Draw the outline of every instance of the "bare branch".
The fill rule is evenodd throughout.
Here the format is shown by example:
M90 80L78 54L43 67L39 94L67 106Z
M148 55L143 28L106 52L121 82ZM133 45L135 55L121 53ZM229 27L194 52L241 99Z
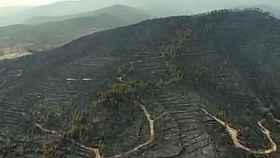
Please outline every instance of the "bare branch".
M235 129L229 126L230 125L226 123L220 119L215 116L211 114L205 109L201 109L204 113L226 128L226 129L234 144L236 148L238 148L246 151L253 154L262 155L270 154L277 151L277 145L274 140L273 140L271 136L271 132L266 128L263 125L264 120L262 120L257 123L260 128L261 132L266 136L270 143L270 147L271 148L258 150L254 149L250 149L250 148L243 145L238 138L239 134L238 130Z

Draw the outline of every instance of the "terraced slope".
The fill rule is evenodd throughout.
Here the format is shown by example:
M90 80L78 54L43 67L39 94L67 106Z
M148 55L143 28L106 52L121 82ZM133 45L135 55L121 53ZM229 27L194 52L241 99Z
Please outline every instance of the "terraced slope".
M145 158L180 158L189 157L198 158L273 157L279 156L277 152L255 155L235 147L230 135L215 119L201 109L205 109L237 129L241 129L238 138L243 144L253 149L264 149L269 143L257 126L257 121L263 120L264 126L272 132L272 139L276 140L279 135L279 127L276 118L279 118L279 80L278 71L280 67L277 53L279 48L277 36L280 32L279 27L280 21L257 10L231 11L224 10L190 17L176 17L146 21L132 26L97 33L80 39L54 50L12 60L5 60L0 62L0 102L1 120L0 153L6 157L47 157L116 158L120 157Z

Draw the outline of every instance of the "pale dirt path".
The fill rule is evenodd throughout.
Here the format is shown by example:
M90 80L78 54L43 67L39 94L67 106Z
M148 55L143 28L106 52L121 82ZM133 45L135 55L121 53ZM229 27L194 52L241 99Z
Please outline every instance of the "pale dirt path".
M155 139L156 132L155 127L155 121L156 121L163 117L167 113L164 113L159 116L155 118L152 118L152 116L148 110L145 105L137 103L139 105L143 112L148 122L149 126L149 138L146 142L135 147L125 152L108 158L119 158L127 156L144 148L154 143ZM104 157L98 148L89 147L79 143L72 139L69 139L72 143L80 147L81 148L91 152L94 153L95 157L96 158L104 158ZM42 131L48 134L53 135L60 137L64 137L62 136L64 135L56 131L47 129L42 126L41 124L35 123L35 126Z
M271 136L271 132L266 128L265 128L263 124L264 120L262 120L257 123L261 131L266 137L269 141L270 143L270 147L267 149L258 149L260 150L255 149L251 149L242 144L238 138L239 134L239 131L233 128L228 124L223 121L215 116L211 114L205 109L201 109L204 113L213 119L218 123L224 127L226 128L226 130L231 138L236 148L238 148L253 154L261 155L265 155L270 154L277 151L277 145Z

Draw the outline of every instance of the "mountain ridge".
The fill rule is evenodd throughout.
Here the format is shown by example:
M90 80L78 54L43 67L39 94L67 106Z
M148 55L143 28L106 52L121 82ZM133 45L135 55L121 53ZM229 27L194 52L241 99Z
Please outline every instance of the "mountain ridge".
M121 153L121 157L143 158L148 157L160 158L164 157L233 158L246 158L248 154L252 157L263 157L267 155L255 155L235 148L227 131L207 115L200 110L203 108L241 131L240 140L251 148L261 149L268 143L256 123L260 120L264 119L265 126L270 128L275 141L279 130L271 116L279 117L280 77L278 73L280 69L278 52L279 48L280 21L266 13L259 10L245 10L241 11L221 10L193 16L185 16L164 18L146 21L133 25L100 32L80 38L59 48L36 54L19 59L0 61L1 86L0 94L1 98L0 107L6 115L0 115L0 120L20 134L26 132L23 128L13 127L15 121L7 119L11 117L9 111L24 111L28 117L21 125L30 127L34 121L41 126L32 126L36 129L33 136L41 136L41 140L31 140L39 144L43 142L46 148L42 149L44 154L49 155L64 154L68 156L79 155L87 155L91 151L82 149L72 141L99 148L103 157L111 157ZM143 111L151 114L151 118L155 120L155 140L130 155L125 154L149 139L149 124ZM49 135L44 128L62 132L65 139L55 133L47 143L44 135ZM271 155L275 157L279 156L279 150ZM33 146L24 146L29 149Z
M11 48L16 47L28 49L32 49L38 51L53 48L59 46L77 38L94 32L104 30L136 23L144 19L149 18L144 15L139 14L138 10L125 6L121 7L117 6L111 6L111 7L98 10L98 12L92 12L74 16L70 18L60 19L57 21L50 22L34 25L19 24L5 27L0 27L0 31L2 35L0 39L1 42L0 47L5 48L9 47ZM125 17L122 15L129 14L129 16Z
M129 16L133 16L134 13L134 16L139 16L138 22L148 17L144 12L140 12L140 9L124 5L118 4L119 5L108 6L104 8L101 8L96 10L84 12L76 14L68 15L64 16L46 17L34 17L31 19L26 21L26 23L31 24L37 24L47 22L52 22L70 19L73 18L83 17L88 16L94 16L99 14L103 14L105 13L113 15L122 17L129 22L130 21L136 19L126 19L125 17L129 15ZM126 12L128 15L120 15L119 11L120 12ZM42 21L41 18L45 18L46 19ZM132 13L132 15L129 14L130 13Z

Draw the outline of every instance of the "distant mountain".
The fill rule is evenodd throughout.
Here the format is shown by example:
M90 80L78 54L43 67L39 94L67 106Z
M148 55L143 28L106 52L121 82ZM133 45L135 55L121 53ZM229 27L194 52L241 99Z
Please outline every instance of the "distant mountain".
M0 19L0 26L3 26L15 24L21 24L25 21L34 17L49 17L73 15L77 14L91 11L108 6L112 5L111 2L107 1L102 2L102 6L101 4L96 5L97 2L93 0L67 0L65 1L61 1L45 5L40 6L28 7L6 7L0 8L0 17L3 16L7 17L4 19L5 18ZM48 21L43 21L46 22Z
M113 28L127 25L136 23L149 17L136 9L130 7L117 5L92 12L59 18L53 18L56 20L45 20L50 22L44 23L36 25L16 25L4 27L0 28L0 48L14 48L12 47L20 48L38 50L43 50L53 48L59 46L77 38L91 33L99 31Z
M29 10L29 14L30 14L33 16L62 16L76 14L85 12L95 10L99 8L105 7L107 6L106 2L102 4L104 5L102 6L98 5L97 7L96 2L97 1L91 0L67 0L65 1L60 1L53 3L36 7L33 8Z
M121 18L127 22L128 23L134 23L138 21L141 21L148 18L151 15L149 15L142 10L128 6L122 5L115 5L113 6L107 7L93 11L80 13L81 14L75 14L64 16L56 16L58 15L52 16L35 16L24 22L27 24L36 24L48 22L52 22L64 20L72 18L84 17L93 16L106 13L107 14L117 17Z
M96 33L76 40L60 48L11 60L0 60L0 128L3 132L0 137L0 153L4 153L6 157L14 157L18 155L26 157L101 157L98 152L102 153L102 157L133 158L160 158L167 157L180 158L184 157L197 158L246 158L269 157L278 158L280 153L277 147L280 143L279 139L280 97L280 20L258 10L247 9L240 11L224 10L191 16L172 17L146 21L134 25ZM249 148L242 149L242 145Z
M99 31L116 27L123 26L128 24L123 20L113 16L106 14L100 14L100 15L88 17L70 19L63 21L46 23L38 25L33 26L25 25L17 25L5 27L0 28L0 35L1 33L0 42L0 48L7 48L11 47L31 49L38 50L43 50L53 48L64 44L84 35L85 35Z

